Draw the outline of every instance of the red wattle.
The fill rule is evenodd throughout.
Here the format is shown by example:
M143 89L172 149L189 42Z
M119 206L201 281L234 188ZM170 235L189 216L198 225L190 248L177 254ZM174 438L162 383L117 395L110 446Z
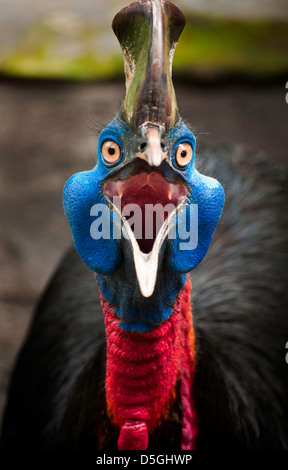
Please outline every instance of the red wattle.
M149 436L168 414L172 402L176 395L176 380L181 377L181 397L183 408L182 435L182 450L193 450L196 433L196 422L192 399L194 360L194 336L190 303L191 282L187 277L187 282L177 298L170 317L160 325L148 332L128 332L119 326L120 320L115 313L114 309L103 297L100 291L102 308L105 316L107 343L106 396L108 415L112 423L119 428L120 432L118 443L119 450L145 450L148 446Z
M148 446L148 442L149 440L148 435L148 431L146 423L141 421L133 420L128 421L121 427L120 434L118 440L118 450L146 450Z

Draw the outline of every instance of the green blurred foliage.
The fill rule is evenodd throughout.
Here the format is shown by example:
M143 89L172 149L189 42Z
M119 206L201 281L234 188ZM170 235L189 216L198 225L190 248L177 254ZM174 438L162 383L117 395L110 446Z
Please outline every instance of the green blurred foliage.
M224 76L228 74L239 74L251 77L271 77L288 72L288 23L278 21L230 19L202 16L191 17L187 15L187 24L175 53L174 68L174 74L188 77L199 76L203 78ZM118 77L123 74L123 63L120 48L105 48L105 38L102 31L98 30L93 26L83 23L72 29L67 36L67 30L56 29L48 23L40 22L27 29L15 49L0 55L0 72L12 76L43 78L55 78L88 80L93 79L104 80ZM109 34L113 35L112 29Z
M175 70L189 75L195 73L202 75L214 75L225 74L234 72L251 76L273 76L288 70L288 23L282 22L274 22L255 20L234 20L215 18L193 17L188 19L187 24L179 43L174 63Z

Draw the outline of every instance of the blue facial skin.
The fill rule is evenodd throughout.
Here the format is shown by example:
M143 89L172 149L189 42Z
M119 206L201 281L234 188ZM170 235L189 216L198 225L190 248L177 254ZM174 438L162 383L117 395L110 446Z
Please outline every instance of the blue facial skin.
M71 228L76 249L82 259L97 275L99 286L103 295L114 307L116 313L121 320L120 327L130 331L146 331L159 324L170 316L175 300L186 280L186 274L197 266L205 256L210 245L212 237L221 215L224 203L224 191L219 182L212 178L201 175L195 168L194 157L185 168L179 168L175 160L176 150L180 142L189 142L193 148L193 155L195 155L195 136L185 125L181 119L167 137L167 153L169 161L161 164L165 174L172 170L180 175L188 189L187 203L184 211L176 216L176 226L186 221L189 228L189 205L198 205L198 244L194 249L180 250L180 244L184 241L178 237L165 240L160 251L156 285L153 295L144 299L139 289L130 241L123 239L93 239L90 233L91 223L98 218L90 215L91 208L96 204L107 204L102 192L103 181L109 176L123 168L121 178L125 170L129 174L129 163L135 160L135 150L132 145L134 135L127 125L117 116L100 134L98 149L98 163L94 169L73 175L66 183L63 193L63 201L65 213ZM102 144L107 140L113 140L118 143L122 151L120 159L115 165L107 165L102 158L101 152ZM107 224L111 230L114 217L120 225L120 219L111 211L106 211Z

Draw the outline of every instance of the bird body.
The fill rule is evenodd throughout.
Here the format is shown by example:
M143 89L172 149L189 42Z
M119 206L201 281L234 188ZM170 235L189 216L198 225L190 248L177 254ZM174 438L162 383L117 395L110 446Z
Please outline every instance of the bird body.
M1 447L8 449L176 450L188 450L213 448L264 449L288 449L288 428L285 417L288 407L286 388L288 375L285 353L287 326L287 188L285 175L267 159L228 148L207 149L201 156L200 165L195 162L196 138L180 117L171 78L171 60L176 43L185 23L182 13L167 0L143 0L132 4L117 14L112 25L124 52L126 80L126 96L118 115L99 135L98 162L94 169L76 174L66 183L63 194L64 209L73 234L75 248L66 255L41 300L13 374L3 425ZM146 229L152 229L142 213L147 205L166 207L166 213L155 212L161 224L147 236ZM137 219L136 205L141 211Z

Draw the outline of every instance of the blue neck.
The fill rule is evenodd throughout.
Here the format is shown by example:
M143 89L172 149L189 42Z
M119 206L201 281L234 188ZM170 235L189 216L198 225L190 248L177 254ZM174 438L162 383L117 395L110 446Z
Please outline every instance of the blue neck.
M175 273L171 274L167 268L165 261L161 263L164 253L160 254L159 265L156 284L154 292L152 296L148 298L143 297L138 286L131 249L127 246L125 252L125 263L121 263L121 267L116 273L109 275L97 274L97 278L100 289L104 297L109 303L115 307L115 311L121 320L120 326L124 329L130 331L139 331L144 332L166 320L170 315L177 296L185 284L187 276L186 274Z

